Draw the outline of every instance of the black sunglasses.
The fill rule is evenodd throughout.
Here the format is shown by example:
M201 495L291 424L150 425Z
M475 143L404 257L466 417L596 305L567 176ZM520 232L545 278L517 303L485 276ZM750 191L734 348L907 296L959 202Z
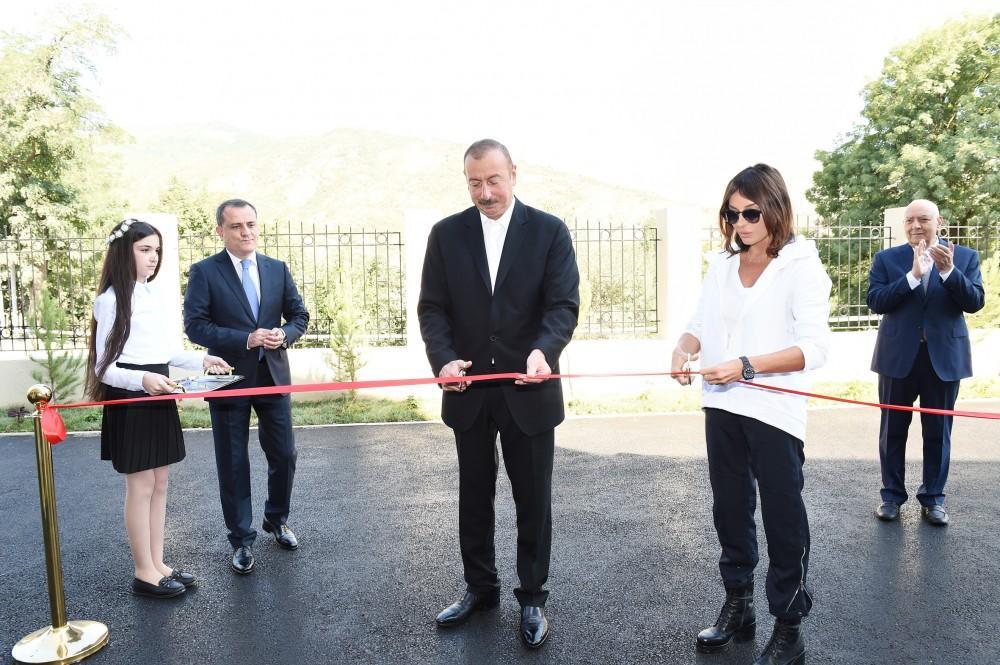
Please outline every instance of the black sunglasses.
M760 220L762 213L759 209L746 209L742 211L730 210L725 211L723 214L726 222L731 225L735 225L741 214L748 223L753 224L757 223Z

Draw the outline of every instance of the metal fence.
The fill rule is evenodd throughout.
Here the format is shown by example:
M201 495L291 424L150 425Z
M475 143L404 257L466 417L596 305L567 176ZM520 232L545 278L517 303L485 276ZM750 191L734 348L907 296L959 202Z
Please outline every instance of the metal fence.
M636 227L587 222L574 222L569 228L576 253L581 281L581 315L574 338L640 337L656 334L658 327L657 299L658 241L656 227Z
M880 317L869 310L866 302L868 275L873 257L879 251L892 245L891 229L887 229L883 224L855 223L840 225L829 224L818 218L800 215L796 219L797 233L815 241L820 258L832 281L829 324L832 330L862 330L877 327ZM706 229L706 249L717 250L722 246L722 234L716 225Z
M286 261L312 319L307 334L298 344L307 347L326 347L339 315L346 314L358 323L358 343L375 346L405 345L406 318L401 232L317 227L284 223L263 228L258 240L261 253ZM55 299L66 318L56 332L54 349L81 349L87 346L93 301L106 246L103 238L0 240L0 350L31 351L41 349L40 303L44 293ZM181 289L185 290L190 264L222 250L221 240L213 234L180 236Z
M258 246L261 253L284 261L288 266L306 307L311 316L307 333L296 345L308 347L326 347L340 315L358 322L358 342L371 346L396 346L406 344L406 305L404 289L403 241L400 232L335 227L331 228L284 222L263 227L258 238ZM189 265L222 250L221 240L214 235L182 235L179 244L182 290L186 288Z
M0 351L40 349L39 336L47 332L54 337L58 349L86 348L96 286L106 248L105 238L79 238L51 239L42 238L20 239L10 238L0 240ZM43 296L52 297L63 319L54 330L42 331L39 317L39 304Z
M875 254L901 240L893 237L892 230L881 223L835 223L809 216L797 216L797 233L815 241L821 259L832 281L829 324L832 330L862 330L877 327L880 317L872 313L867 306L868 275ZM983 262L991 260L998 250L999 227L995 224L983 226L945 225L940 226L939 236L978 251ZM717 226L706 228L706 245L713 249L721 248L721 235Z

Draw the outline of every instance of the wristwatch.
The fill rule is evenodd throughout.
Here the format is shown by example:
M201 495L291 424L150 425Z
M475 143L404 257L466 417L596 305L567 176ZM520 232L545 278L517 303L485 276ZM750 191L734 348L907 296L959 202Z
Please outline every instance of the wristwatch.
M742 375L743 379L747 381L754 379L756 373L753 367L746 356L740 356L739 358L743 364Z

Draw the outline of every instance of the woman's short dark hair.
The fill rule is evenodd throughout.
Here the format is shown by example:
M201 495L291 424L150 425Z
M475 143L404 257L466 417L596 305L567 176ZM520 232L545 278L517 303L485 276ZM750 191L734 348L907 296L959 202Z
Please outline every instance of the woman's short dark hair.
M760 162L739 172L727 185L719 213L720 230L724 238L723 247L731 256L746 251L748 248L735 232L734 227L725 221L725 212L730 209L730 199L737 193L754 202L761 211L761 218L771 238L766 251L771 258L777 257L780 249L794 238L795 228L791 202L785 182L778 170Z

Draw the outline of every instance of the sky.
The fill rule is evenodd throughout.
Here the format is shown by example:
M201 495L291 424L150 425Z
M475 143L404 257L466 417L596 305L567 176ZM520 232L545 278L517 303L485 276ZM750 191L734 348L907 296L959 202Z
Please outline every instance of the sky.
M815 150L833 148L860 118L863 85L877 77L890 50L953 17L997 12L997 0L925 0L759 1L545 0L478 3L457 1L273 2L105 0L91 3L124 29L116 54L97 58L98 76L92 91L113 121L135 134L186 123L222 124L277 136L356 128L466 144L486 136L504 141L517 162L543 165L657 193L671 200L715 207L728 180L745 166L763 161L783 171L798 209L808 211L803 195L816 168ZM67 4L45 0L0 0L0 30L30 31Z

